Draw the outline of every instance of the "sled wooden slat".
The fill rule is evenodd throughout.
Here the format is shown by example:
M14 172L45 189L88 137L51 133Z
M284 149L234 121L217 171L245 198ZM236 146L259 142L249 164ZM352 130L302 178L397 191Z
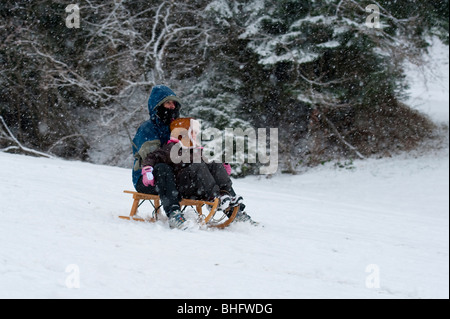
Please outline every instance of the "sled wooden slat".
M133 202L130 214L129 216L119 216L119 218L126 220L130 220L144 222L156 222L160 213L161 209L160 210L161 204L160 197L157 195L146 194L130 191L125 190L124 193L133 195ZM230 218L228 218L225 222L216 224L209 224L212 220L217 210L219 203L219 199L215 199L213 202L209 201L196 200L188 199L183 199L180 203L181 208L186 206L190 206L195 207L196 211L200 216L204 216L202 210L203 206L210 206L211 208L208 215L204 218L203 223L209 227L216 228L224 228L230 225L234 220L238 212L238 207L235 207L233 212ZM146 201L146 200L150 201L154 207L153 216L155 217L146 219L136 217L138 208L142 201Z
M142 222L156 222L156 219L150 218L152 219L144 219L135 217L125 216L119 216L119 218L126 220L130 220Z

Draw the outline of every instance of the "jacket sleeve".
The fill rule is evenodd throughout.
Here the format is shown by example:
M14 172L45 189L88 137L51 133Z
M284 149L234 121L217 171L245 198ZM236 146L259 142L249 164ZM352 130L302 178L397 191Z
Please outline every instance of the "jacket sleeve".
M159 149L161 145L159 140L154 140L150 141L147 141L142 144L140 148L136 151L135 156L136 160L135 162L134 171L140 171L144 165L143 166L143 162L147 157L148 155Z
M153 166L153 167L157 164L161 163L172 164L170 158L170 152L171 148L169 145L165 145L165 146L148 154L144 159L142 163L142 166Z
M144 143L141 147L139 151L139 154L142 159L144 159L150 154L160 149L160 141L158 140L154 140L152 141L148 141Z

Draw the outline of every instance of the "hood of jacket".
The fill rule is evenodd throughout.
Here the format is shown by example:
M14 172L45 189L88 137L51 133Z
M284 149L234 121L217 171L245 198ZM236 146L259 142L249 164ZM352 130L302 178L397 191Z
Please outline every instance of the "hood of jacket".
M177 105L177 112L181 107L181 101L176 95L169 87L162 85L157 86L153 87L148 103L148 108L151 121L155 121L159 120L158 115L158 110L161 105L168 101L175 101Z

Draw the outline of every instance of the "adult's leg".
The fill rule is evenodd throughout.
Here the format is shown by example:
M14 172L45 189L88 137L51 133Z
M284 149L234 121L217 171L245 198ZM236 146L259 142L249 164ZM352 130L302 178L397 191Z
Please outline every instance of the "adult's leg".
M242 203L243 199L242 196L237 196L237 195L232 186L232 181L222 163L208 163L207 166L210 171L216 182L220 187L220 192L225 193L229 195L235 199L232 200L236 200L240 207L240 213L244 213L246 206ZM229 209L226 213L229 218L233 214L233 209Z
M168 216L172 212L180 209L180 205L179 205L181 198L177 187L173 170L169 165L163 163L155 165L154 169L153 174L155 178L155 187L149 186L148 187L144 185L141 177L136 186L136 190L141 193L159 195L165 212Z
M211 174L219 188L222 193L227 193L232 196L236 196L236 194L233 189L232 186L232 182L222 163L217 163L214 162L206 164L206 165Z
M188 198L209 200L218 197L220 194L220 189L207 167L204 163L193 163L181 171L178 177L177 183L179 187L180 192L184 198Z

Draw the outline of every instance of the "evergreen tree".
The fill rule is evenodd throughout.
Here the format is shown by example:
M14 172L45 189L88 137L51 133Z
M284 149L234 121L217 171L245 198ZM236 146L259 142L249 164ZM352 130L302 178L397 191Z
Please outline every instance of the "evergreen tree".
M393 148L391 137L379 122L385 120L386 113L396 117L415 118L414 113L401 105L405 90L403 63L407 57L417 57L424 42L427 27L426 20L415 18L393 18L397 12L388 11L393 7L403 7L398 1L386 9L379 3L383 25L382 29L370 29L365 22L369 14L361 5L354 1L302 1L284 0L275 2L265 1L263 6L259 0L254 2L260 11L251 16L241 37L249 41L248 47L257 57L257 62L251 66L252 74L242 82L249 83L252 77L264 78L259 87L242 90L245 99L254 103L243 103L250 106L246 111L249 119L256 108L261 115L258 125L275 126L282 130L281 136L289 170L294 170L298 162L315 163L338 156L361 157ZM397 128L405 149L413 144L419 134L423 137L430 133L431 125L425 119L417 122L405 121L402 126ZM360 118L370 118L377 124L369 127ZM420 36L412 42L411 32ZM402 111L399 113L386 111L393 109ZM408 13L424 10L415 8ZM407 28L410 24L414 25L414 30Z
M153 85L168 84L186 101L183 115L199 117L205 128L279 128L280 150L286 161L286 169L294 172L299 162L312 164L340 156L359 157L413 147L431 131L433 125L401 103L405 93L403 63L407 58L418 62L430 36L437 35L448 44L449 1L385 0L363 2L351 0L226 0L164 1L132 0L110 1L100 0L80 1L81 29L69 29L65 24L67 1L17 0L0 3L0 115L3 120L0 126L0 146L11 150L16 140L29 147L64 157L79 158L112 165L129 165L131 154L128 136L147 116L146 101ZM376 5L380 13L380 28L371 28L366 23L370 13L365 10L368 4ZM237 172L246 173L255 171L255 165L236 166Z

